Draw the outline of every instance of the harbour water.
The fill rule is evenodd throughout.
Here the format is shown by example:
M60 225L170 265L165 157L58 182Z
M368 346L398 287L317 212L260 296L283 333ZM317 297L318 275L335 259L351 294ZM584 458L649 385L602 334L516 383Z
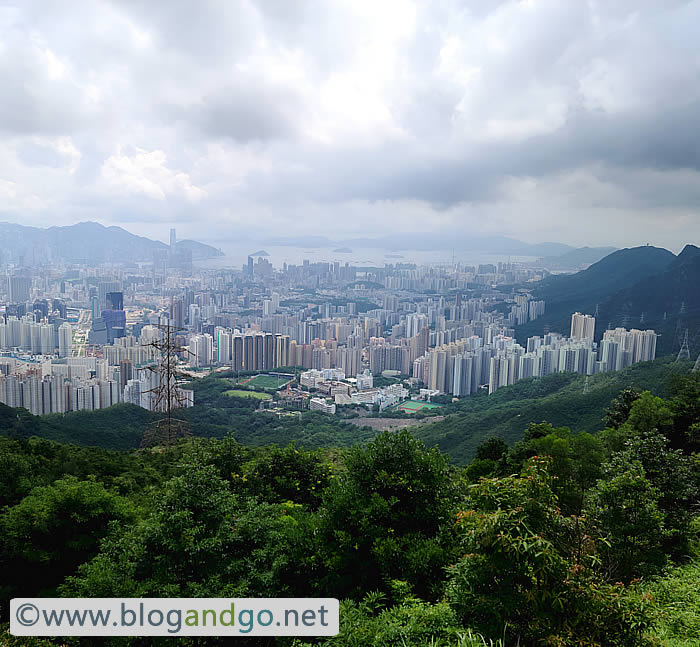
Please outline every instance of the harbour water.
M247 257L259 251L268 252L266 258L277 268L281 268L284 263L300 265L307 259L310 263L324 262L329 263L337 262L362 267L383 267L388 264L407 263L442 266L458 263L465 265L473 265L502 262L529 262L537 259L531 256L510 256L506 254L491 254L477 251L443 250L426 251L406 250L397 251L378 248L354 248L350 251L337 251L341 248L326 248L322 247L308 248L285 246L268 246L262 247L249 244L247 247L222 247L224 255L194 262L198 267L216 269L230 268L239 269L247 262Z

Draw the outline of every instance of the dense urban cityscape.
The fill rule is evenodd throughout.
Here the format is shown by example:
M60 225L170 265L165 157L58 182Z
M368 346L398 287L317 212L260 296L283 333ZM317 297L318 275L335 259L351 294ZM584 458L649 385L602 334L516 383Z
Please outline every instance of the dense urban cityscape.
M604 332L601 341L595 342L595 316L572 312L570 331L551 331L518 344L515 329L545 314L547 302L533 299L527 287L542 279L548 272L507 262L474 265L418 266L408 263L387 264L381 268L312 262L275 268L264 256L250 257L242 269L199 269L189 256L177 252L174 228L168 249L155 254L152 263L138 266L76 266L38 270L8 266L0 288L4 303L0 332L0 403L25 408L35 415L98 409L125 401L154 411L161 372L153 369L161 359L153 344L169 327L182 348L177 357L183 381L206 370L231 369L235 374L288 371L275 406L336 413L336 406L399 407L406 398L428 402L436 396L466 397L484 389L490 393L518 381L564 371L589 375L619 370L656 357L656 332L618 327ZM375 389L374 376L404 380ZM181 389L184 407L193 405L193 391Z

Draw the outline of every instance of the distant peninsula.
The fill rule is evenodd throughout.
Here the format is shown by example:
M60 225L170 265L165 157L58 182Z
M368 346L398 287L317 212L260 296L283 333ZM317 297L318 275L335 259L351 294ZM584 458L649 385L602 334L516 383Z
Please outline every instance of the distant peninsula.
M268 251L262 250L258 250L258 251L251 254L249 254L249 256L254 257L268 257L269 255Z
M353 250L348 247L339 247L341 248L334 249L333 252L336 253L341 253L348 254L353 252Z

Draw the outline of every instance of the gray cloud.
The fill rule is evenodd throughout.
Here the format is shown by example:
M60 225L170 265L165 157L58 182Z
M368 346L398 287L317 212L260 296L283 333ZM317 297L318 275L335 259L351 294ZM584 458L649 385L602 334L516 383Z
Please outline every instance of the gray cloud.
M41 2L7 3L0 8L0 131L0 189L6 217L42 225L91 218L149 233L174 221L185 235L218 238L217 229L271 227L318 233L319 227L338 227L338 237L374 235L436 226L582 244L634 245L637 236L678 247L700 236L700 44L700 0L565 3L560 0L409 1L317 3L253 0L154 3L109 0L57 6Z

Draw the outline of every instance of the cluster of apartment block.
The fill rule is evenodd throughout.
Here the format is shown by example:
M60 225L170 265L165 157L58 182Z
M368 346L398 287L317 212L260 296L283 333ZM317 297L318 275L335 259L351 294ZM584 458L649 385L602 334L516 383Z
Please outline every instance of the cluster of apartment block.
M13 407L24 407L35 415L66 412L77 410L93 410L105 408L121 402L127 402L153 411L159 407L154 389L159 387L163 378L158 368L157 351L147 343L161 334L156 327L146 326L139 337L125 337L116 339L114 344L103 347L103 357L76 357L40 359L36 361L26 361L10 357L0 357L0 402ZM179 406L193 406L193 391L182 389L175 385L174 391Z
M575 312L572 318L572 333L569 338L556 333L529 338L524 348L513 337L501 334L487 340L475 335L435 347L414 362L412 375L426 384L429 389L458 396L470 395L485 386L491 394L502 387L527 378L544 376L558 372L572 372L587 375L621 370L637 362L654 360L656 353L656 331L618 328L604 332L601 343L594 343L595 318Z

